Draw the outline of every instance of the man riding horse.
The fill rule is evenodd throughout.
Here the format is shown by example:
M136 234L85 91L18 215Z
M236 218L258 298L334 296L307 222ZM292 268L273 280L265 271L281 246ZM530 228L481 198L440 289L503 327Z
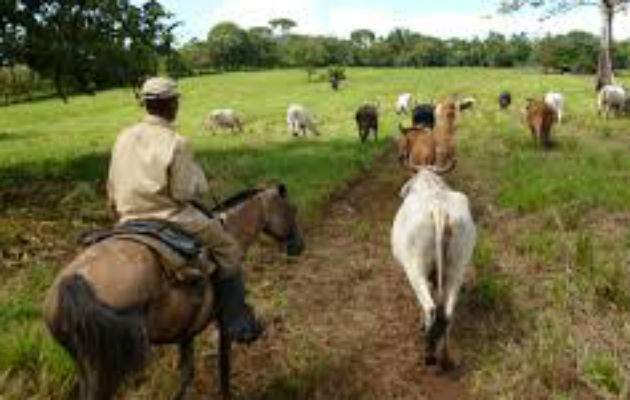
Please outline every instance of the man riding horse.
M221 222L205 213L193 204L193 200L208 190L208 184L201 168L195 161L187 139L176 133L174 125L179 105L179 95L175 82L167 78L155 77L147 80L140 91L147 113L143 121L125 129L118 135L111 157L107 187L109 206L116 213L120 224L136 220L164 220L174 223L189 233L198 237L209 252L217 265L217 270L213 272L213 281L215 286L219 311L218 317L225 328L230 339L244 343L252 342L262 333L262 326L257 320L252 310L245 302L245 292L242 274L243 253L237 242L224 228ZM185 272L186 280L194 280L207 271L188 268Z

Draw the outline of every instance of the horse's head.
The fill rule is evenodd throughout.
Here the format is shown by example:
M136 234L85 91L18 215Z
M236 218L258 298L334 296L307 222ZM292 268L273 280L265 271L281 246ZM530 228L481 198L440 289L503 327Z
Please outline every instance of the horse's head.
M297 207L289 201L286 185L280 184L265 190L264 203L264 224L263 231L278 242L286 244L287 254L292 256L301 254L304 248L304 242L297 223Z

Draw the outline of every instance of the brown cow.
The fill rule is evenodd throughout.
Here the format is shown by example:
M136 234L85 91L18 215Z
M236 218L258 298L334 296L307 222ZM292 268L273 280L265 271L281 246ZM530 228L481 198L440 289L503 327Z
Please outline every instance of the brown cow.
M532 99L531 98L527 100L527 104L524 110L525 117L525 121L530 130L535 146L540 145L544 149L548 149L551 145L550 135L552 126L556 121L556 111L542 100Z
M356 111L355 118L358 127L360 140L362 144L366 141L370 134L374 134L374 139L377 140L378 138L378 105L364 104Z
M447 165L447 163L454 163L456 158L456 125L459 109L456 102L449 100L438 103L435 111L436 117L436 125L433 131L435 139L436 151L436 159L437 165Z
M407 169L410 165L434 165L436 160L435 151L436 146L433 134L429 128L420 126L405 127L399 125L401 135L397 138L398 152L398 159L403 167Z
M427 127L417 126L406 128L399 126L402 135L397 139L399 161L407 171L414 173L418 166L425 166L429 165L440 166L439 173L448 172L454 168L456 163L456 123L458 112L457 104L453 101L447 100L438 104L435 110L436 122L435 128L432 130Z

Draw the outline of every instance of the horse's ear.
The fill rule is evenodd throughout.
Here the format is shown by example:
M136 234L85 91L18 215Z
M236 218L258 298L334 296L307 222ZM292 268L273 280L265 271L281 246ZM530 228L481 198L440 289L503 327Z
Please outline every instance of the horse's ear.
M287 189L285 184L284 183L280 183L278 186L278 193L279 193L281 197L286 198L287 196Z

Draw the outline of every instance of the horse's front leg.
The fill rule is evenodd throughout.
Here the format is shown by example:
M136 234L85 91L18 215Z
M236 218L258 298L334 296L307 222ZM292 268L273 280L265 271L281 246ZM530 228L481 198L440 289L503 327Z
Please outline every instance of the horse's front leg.
M179 362L180 380L180 385L174 399L179 400L184 399L188 388L192 382L194 377L194 338L190 338L179 343L179 348L180 358Z
M74 389L74 398L82 400L89 399L90 394L89 390L88 377L86 371L86 367L84 363L79 359L75 359L76 379L76 385Z
M231 399L230 381L231 367L231 341L224 327L220 323L219 330L219 365L220 387L221 395L223 400L227 400Z

